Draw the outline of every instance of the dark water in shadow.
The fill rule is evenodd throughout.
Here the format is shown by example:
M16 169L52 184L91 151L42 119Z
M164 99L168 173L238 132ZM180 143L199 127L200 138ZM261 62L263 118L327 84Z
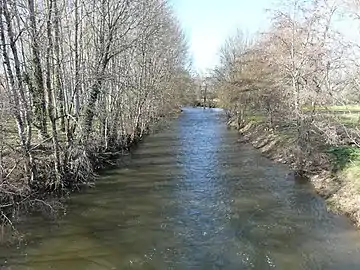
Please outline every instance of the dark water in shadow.
M226 128L222 112L218 110L186 109L179 119L173 121L167 129L146 139L132 155L126 167L106 172L99 181L96 188L85 193L74 195L69 203L68 215L54 222L32 217L23 225L29 233L27 245L16 248L0 249L0 264L10 269L225 269L360 269L360 236L345 218L328 214L322 200L311 191L309 186L287 180L287 168L264 158L250 146L237 143L238 134Z

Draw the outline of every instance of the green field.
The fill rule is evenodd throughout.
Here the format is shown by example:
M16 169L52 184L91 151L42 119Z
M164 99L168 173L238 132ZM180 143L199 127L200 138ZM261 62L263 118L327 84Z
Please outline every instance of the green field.
M325 105L321 106L316 106L315 109L316 111L320 111L339 112L360 112L360 105ZM305 111L311 111L313 108L310 106L304 106L303 109Z

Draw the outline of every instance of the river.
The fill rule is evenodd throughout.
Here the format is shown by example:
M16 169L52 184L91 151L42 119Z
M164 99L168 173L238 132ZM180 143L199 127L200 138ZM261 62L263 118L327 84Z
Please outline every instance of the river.
M36 215L29 216L22 227L27 233L25 242L18 246L0 248L0 269L146 269L343 269L360 269L360 235L345 217L335 215L328 212L322 199L315 194L310 185L293 181L286 176L289 172L287 166L277 164L267 159L249 145L238 142L239 136L237 132L226 127L222 110L186 108L182 114L161 131L145 138L143 142L126 160L126 164L120 168L109 170L102 174L95 188L82 193L73 195L67 204L67 214L55 220L45 219Z

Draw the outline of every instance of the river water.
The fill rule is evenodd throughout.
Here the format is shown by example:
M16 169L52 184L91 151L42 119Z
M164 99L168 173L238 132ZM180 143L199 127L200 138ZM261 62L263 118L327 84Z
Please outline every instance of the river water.
M226 129L223 111L214 109L199 109L187 108L179 118L171 122L164 130L148 137L129 157L125 166L105 172L99 180L96 187L81 194L74 194L69 201L66 215L54 221L31 215L23 226L27 233L27 242L16 247L0 249L0 269L201 269L360 269L360 236L346 218L328 213L322 199L316 196L309 185L298 183L287 177L288 169L263 157L249 145L238 143L239 136L236 131Z

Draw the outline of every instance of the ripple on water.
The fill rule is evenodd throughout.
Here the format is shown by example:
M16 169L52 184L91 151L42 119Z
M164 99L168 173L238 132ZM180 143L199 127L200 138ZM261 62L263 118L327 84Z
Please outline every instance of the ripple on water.
M307 185L300 185L286 179L289 170L283 165L275 164L263 157L249 145L237 143L239 135L226 127L223 110L185 108L183 114L164 130L145 139L141 146L129 156L125 167L105 172L98 183L97 188L81 194L74 194L69 203L66 216L56 221L49 221L33 216L23 226L29 233L29 245L21 245L19 249L0 248L0 265L7 265L14 269L207 269L360 269L360 237L345 218L328 213L322 200L315 196Z

